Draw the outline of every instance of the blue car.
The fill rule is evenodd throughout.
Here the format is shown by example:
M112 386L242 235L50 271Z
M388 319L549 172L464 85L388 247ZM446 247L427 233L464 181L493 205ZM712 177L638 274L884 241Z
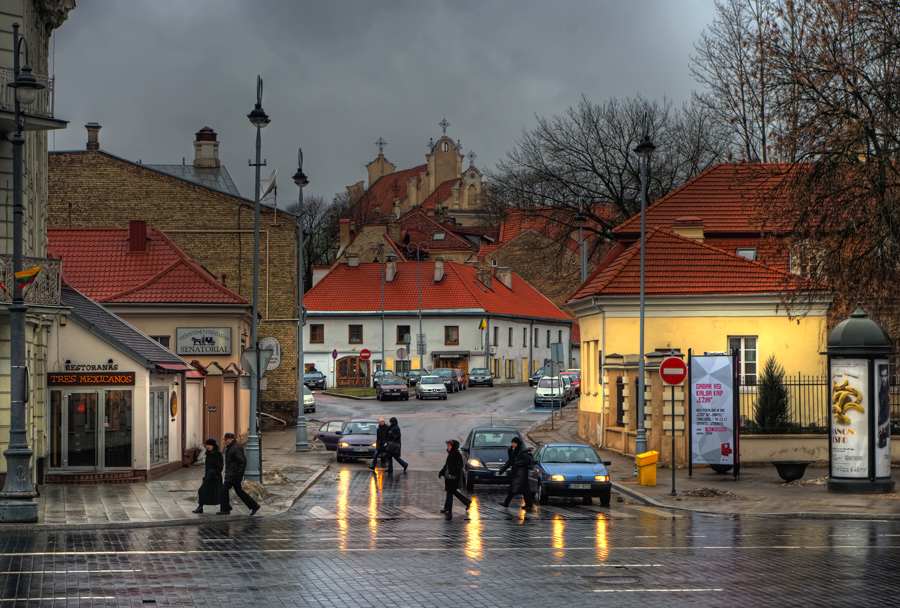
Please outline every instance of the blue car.
M611 462L601 460L593 448L584 444L558 444L542 445L534 455L534 469L529 472L529 481L531 488L540 504L547 504L550 496L573 497L581 497L584 504L592 504L593 498L599 498L601 506L608 507L610 503L611 489L610 475L607 467Z

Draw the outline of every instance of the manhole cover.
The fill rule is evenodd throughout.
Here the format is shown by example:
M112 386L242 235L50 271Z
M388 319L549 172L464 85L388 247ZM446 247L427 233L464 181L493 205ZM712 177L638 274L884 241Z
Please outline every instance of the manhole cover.
M641 579L639 576L631 575L589 575L581 577L588 581L594 583L615 585L636 584L641 583Z

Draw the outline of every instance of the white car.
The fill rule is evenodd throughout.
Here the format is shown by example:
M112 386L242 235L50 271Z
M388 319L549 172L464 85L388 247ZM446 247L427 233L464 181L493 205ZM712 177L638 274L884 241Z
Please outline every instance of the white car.
M417 399L421 399L434 398L447 400L447 388L442 378L438 376L422 376L417 383L415 390Z
M314 395L312 391L308 387L304 385L303 388L303 395L304 413L313 413L316 411L316 407Z
M568 402L567 389L564 381L558 376L543 376L538 382L534 397L534 407L551 407L553 406L560 407L564 406Z

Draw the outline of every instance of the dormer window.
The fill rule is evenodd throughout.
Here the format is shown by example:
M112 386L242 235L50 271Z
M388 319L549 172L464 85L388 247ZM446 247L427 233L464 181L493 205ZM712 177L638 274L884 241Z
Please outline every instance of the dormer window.
M740 256L752 261L757 261L757 248L736 248L736 255Z
M447 233L441 232L436 232L433 237L434 242L435 241L441 241L445 240L446 234Z

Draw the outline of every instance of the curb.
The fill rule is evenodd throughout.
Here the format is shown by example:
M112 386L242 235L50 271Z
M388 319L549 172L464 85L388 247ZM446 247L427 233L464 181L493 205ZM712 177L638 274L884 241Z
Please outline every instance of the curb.
M322 391L321 394L327 395L339 398L354 400L375 400L377 397L364 397L335 393L328 391Z

